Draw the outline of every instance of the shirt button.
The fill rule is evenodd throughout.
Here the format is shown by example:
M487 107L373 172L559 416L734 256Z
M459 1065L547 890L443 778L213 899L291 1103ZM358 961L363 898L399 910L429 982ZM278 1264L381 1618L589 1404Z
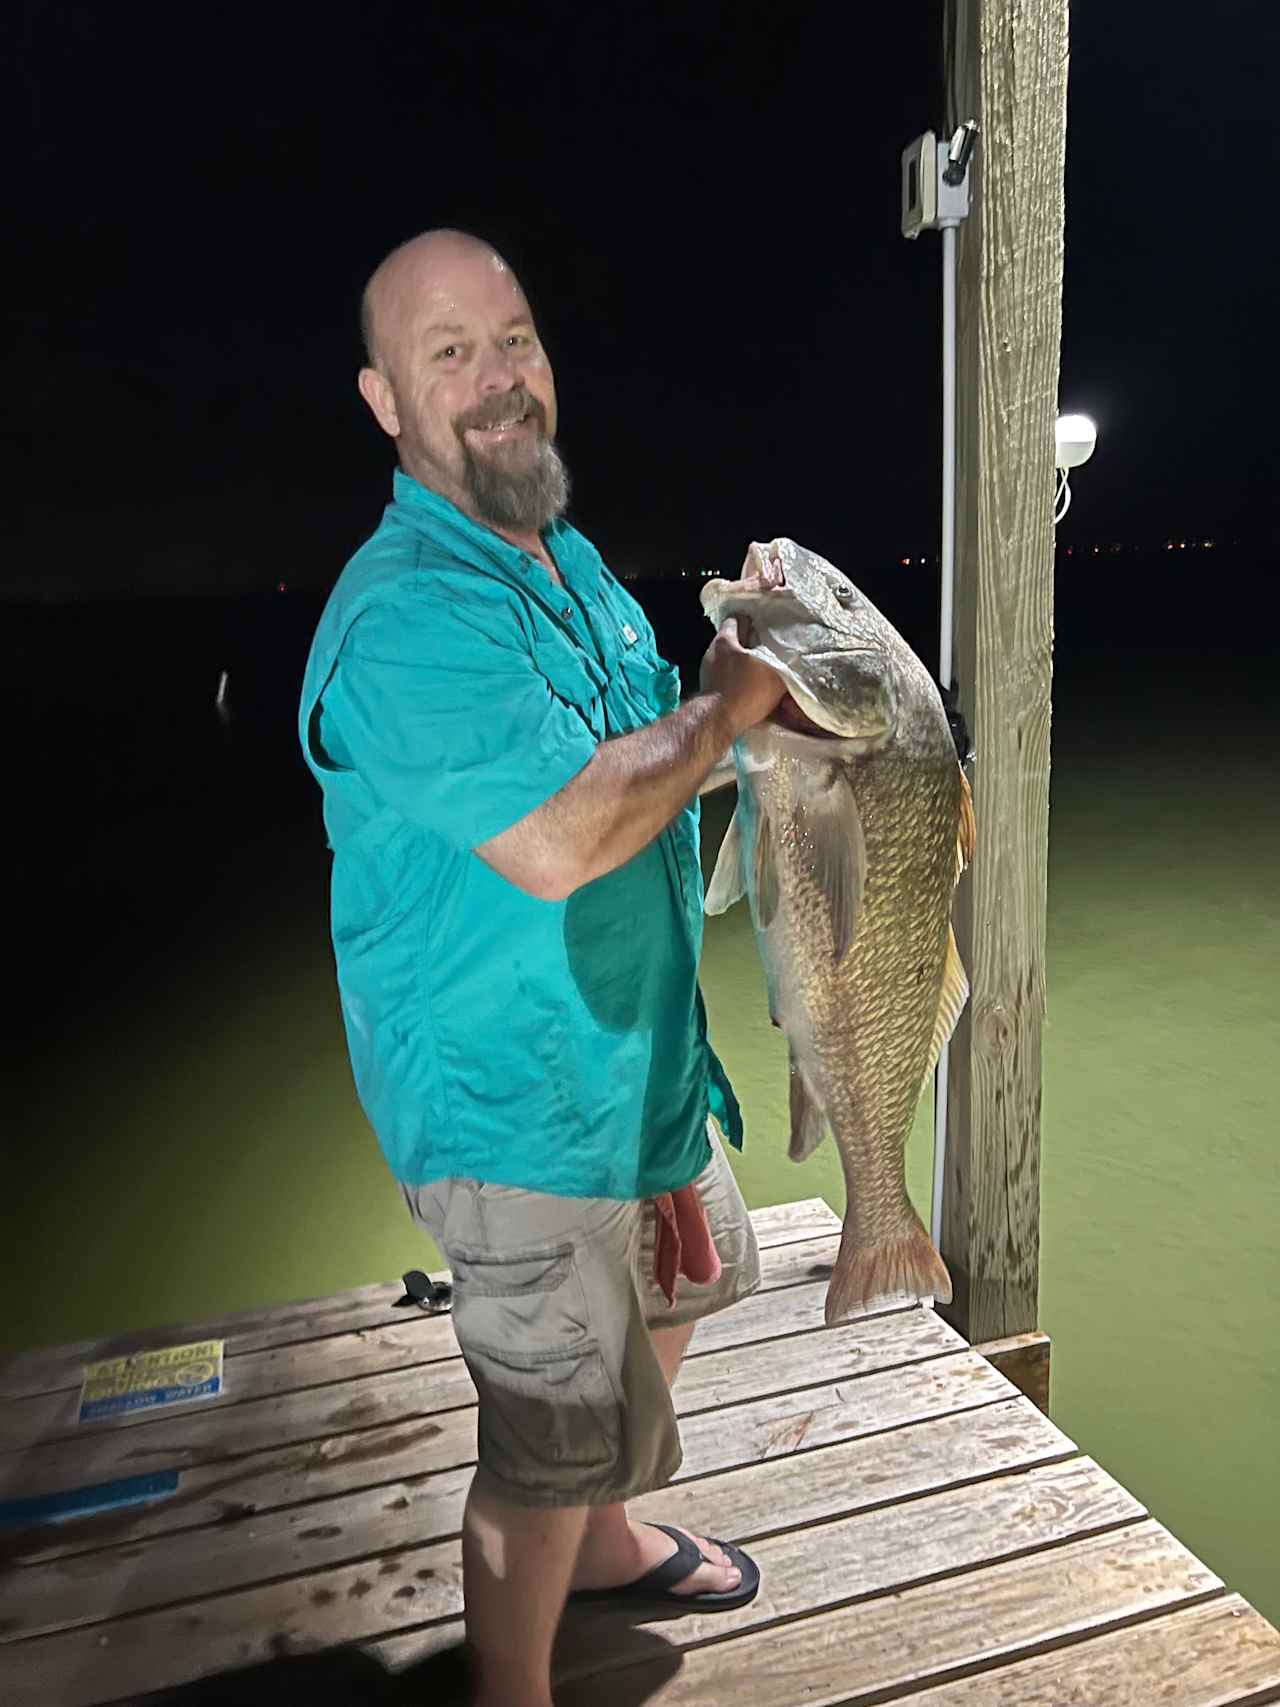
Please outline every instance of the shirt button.
M572 619L573 611L571 606L565 606L561 613L563 619L568 620Z

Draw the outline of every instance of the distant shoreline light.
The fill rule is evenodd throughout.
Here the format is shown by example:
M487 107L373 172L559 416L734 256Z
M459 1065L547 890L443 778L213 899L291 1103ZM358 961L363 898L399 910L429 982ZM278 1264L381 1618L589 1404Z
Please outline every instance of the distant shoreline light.
M1055 544L1055 555L1070 558L1077 556L1154 555L1161 552L1186 551L1215 551L1221 549L1246 547L1250 542L1232 538L1189 537L1180 539L1168 538L1160 542L1108 541L1066 543L1060 540ZM646 572L630 569L616 573L619 580L629 583L656 581L703 580L717 577L721 571L705 568L666 568ZM936 567L939 561L937 555L921 555L911 553L899 555L890 560L876 560L871 567L878 571L884 569L924 569Z

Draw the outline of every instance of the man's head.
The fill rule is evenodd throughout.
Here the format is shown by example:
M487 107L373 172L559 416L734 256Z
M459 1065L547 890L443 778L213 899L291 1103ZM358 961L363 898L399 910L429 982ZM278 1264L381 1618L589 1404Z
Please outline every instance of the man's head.
M361 310L368 364L359 372L359 390L385 432L396 440L400 463L407 473L478 520L504 531L537 532L565 510L568 478L554 444L557 416L554 380L523 292L507 264L483 241L458 231L440 230L422 234L399 247L380 264L366 286Z

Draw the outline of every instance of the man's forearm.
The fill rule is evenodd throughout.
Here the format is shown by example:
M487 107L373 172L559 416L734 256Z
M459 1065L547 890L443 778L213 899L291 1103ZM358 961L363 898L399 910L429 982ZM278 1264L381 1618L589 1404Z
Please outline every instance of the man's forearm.
M738 733L724 698L716 693L696 695L676 710L644 728L603 742L587 766L549 802L560 844L575 849L574 888L620 866L652 841L696 794Z
M475 851L514 884L543 899L562 899L587 882L623 864L655 838L695 794L740 731L723 694L703 692L647 727L603 741L582 771L525 819Z

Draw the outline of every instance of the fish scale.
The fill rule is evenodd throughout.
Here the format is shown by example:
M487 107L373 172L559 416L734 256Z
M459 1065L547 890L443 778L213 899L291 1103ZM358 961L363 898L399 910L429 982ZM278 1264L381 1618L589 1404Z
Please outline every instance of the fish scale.
M831 720L813 724L813 737L771 720L747 732L737 745L740 827L723 860L738 862L751 905L774 1018L789 1038L813 1121L798 1133L793 1101L793 1153L800 1159L830 1125L848 1187L844 1234L828 1297L828 1321L897 1297L950 1296L949 1277L906 1193L904 1153L943 1012L948 1028L968 992L957 960L947 958L958 843L965 842L968 793L938 690L900 634L831 566L783 540L786 547L788 604L773 589L745 583L757 653L786 674L804 716ZM848 949L836 955L838 896L831 874L861 848L865 875ZM824 596L833 583L806 584L807 558L848 589L839 603ZM892 712L874 741L857 736L887 706ZM806 671L805 644L824 661L821 671ZM716 600L729 601L711 588L702 597L710 615ZM759 891L767 866L768 901ZM842 679L840 656L852 661Z
M802 848L780 837L780 913L785 911L788 933L770 933L771 953L793 956L794 971L777 973L779 985L792 988L807 1014L821 1077L820 1097L843 1158L847 1158L846 1181L863 1233L871 1238L902 1221L905 1192L900 1156L918 1104L943 974L943 955L950 911L954 831L926 842L919 829L956 819L959 791L957 766L937 770L938 790L923 790L917 767L889 754L855 763L848 772L863 823L868 872L858 929L849 952L838 968L823 949L831 934L829 906ZM763 807L772 822L785 823L793 814L795 762L773 765L761 790Z

